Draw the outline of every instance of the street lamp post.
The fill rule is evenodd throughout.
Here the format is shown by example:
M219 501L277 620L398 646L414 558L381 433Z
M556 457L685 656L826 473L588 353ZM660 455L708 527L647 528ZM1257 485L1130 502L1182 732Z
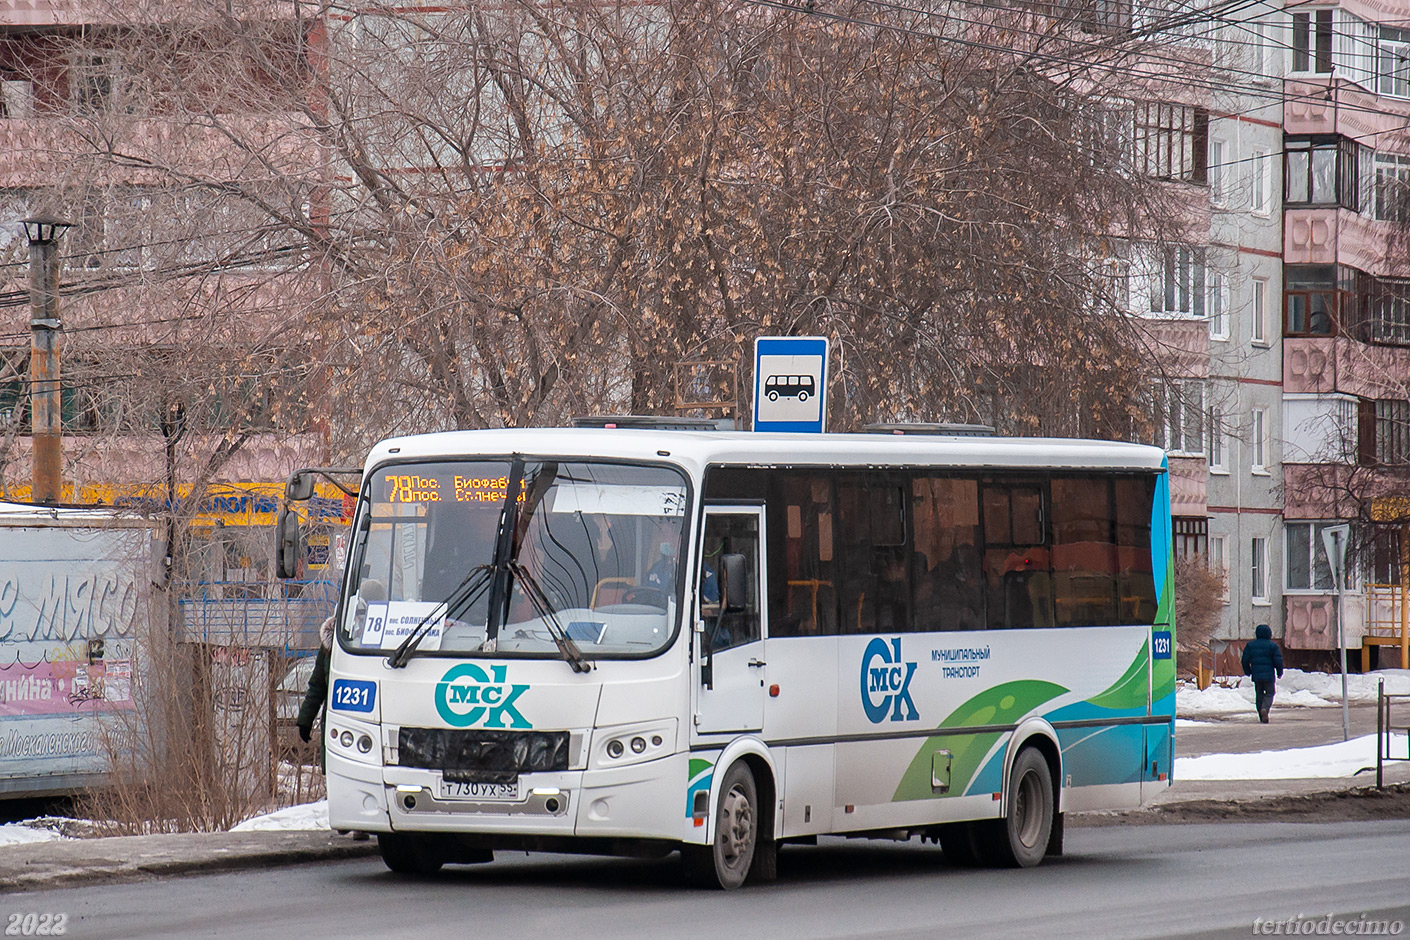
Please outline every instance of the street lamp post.
M30 248L31 351L30 364L32 455L32 501L36 503L57 503L60 498L62 412L61 403L59 285L60 270L57 240L72 224L54 217L42 215L22 220Z

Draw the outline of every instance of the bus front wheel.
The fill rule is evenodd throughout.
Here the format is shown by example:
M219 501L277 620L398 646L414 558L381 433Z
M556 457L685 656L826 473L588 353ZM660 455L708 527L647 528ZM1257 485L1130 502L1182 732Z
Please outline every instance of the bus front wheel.
M398 874L429 875L436 873L443 866L445 859L431 839L408 833L379 833L377 837L379 852L387 868Z
M684 845L681 849L683 863L688 879L703 886L732 890L742 886L750 872L758 842L758 827L759 813L757 789L752 773L746 763L738 762L729 768L720 786L715 819L715 838L710 846Z
M1020 752L1011 770L1010 776L1008 813L998 821L994 837L986 847L993 853L993 862L1004 867L1031 867L1037 865L1045 856L1053 830L1055 811L1051 771L1046 760L1038 750L1030 747Z

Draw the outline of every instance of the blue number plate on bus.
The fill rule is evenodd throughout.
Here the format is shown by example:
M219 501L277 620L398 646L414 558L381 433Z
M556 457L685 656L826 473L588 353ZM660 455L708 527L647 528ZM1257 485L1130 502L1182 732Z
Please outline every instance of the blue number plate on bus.
M1167 631L1155 631L1152 635L1152 641L1153 659L1170 659L1172 654L1172 639L1171 632Z
M333 709L345 711L369 713L374 709L376 689L375 683L370 681L338 679L333 684L330 704Z

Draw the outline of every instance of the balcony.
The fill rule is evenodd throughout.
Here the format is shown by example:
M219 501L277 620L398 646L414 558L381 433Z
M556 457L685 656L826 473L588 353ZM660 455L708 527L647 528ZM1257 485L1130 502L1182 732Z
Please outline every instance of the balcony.
M1338 597L1334 594L1286 594L1284 598L1284 645L1292 649L1311 650L1337 650L1336 610ZM1366 598L1358 593L1348 593L1345 598L1345 641L1348 649L1361 648L1365 627Z
M1284 81L1284 131L1288 134L1341 134L1359 139L1365 139L1401 129L1410 117L1410 102L1380 96L1344 79L1334 79L1330 75L1323 77L1306 76Z

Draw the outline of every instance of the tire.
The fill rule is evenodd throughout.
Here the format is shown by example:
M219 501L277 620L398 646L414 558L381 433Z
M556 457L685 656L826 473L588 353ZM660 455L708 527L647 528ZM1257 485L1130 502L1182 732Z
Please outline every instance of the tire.
M810 396L808 392L804 391L800 391L797 396L799 403L806 402Z
M958 822L941 825L939 833L939 840L944 856L949 863L958 867L974 867L981 863L975 847L976 832L972 823Z
M991 832L994 837L984 847L991 863L1001 867L1032 867L1041 862L1047 851L1052 834L1055 814L1051 771L1044 756L1036 748L1025 748L1017 757L1010 772L1009 785L1008 811Z
M710 846L685 845L681 848L683 867L689 880L704 887L734 890L743 885L750 874L758 842L758 802L756 785L751 770L742 762L736 762L727 771L719 787L715 819L715 837Z
M776 402L779 398L779 394L776 390L774 391L769 391L767 394L768 399L772 402Z
M445 860L430 840L415 834L401 833L379 833L377 837L379 851L386 867L397 874L414 875L431 875L440 870Z

